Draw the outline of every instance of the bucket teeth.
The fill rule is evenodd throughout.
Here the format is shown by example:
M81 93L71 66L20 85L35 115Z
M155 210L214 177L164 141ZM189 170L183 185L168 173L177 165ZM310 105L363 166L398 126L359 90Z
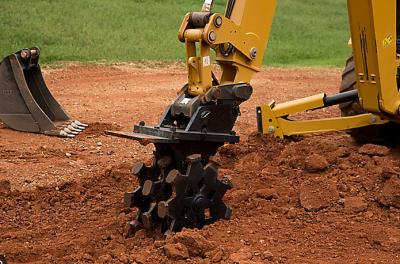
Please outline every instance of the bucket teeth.
M59 132L59 136L62 137L74 138L76 136L74 134L70 134L63 130Z
M73 138L80 134L81 132L85 130L86 127L80 126L75 123L78 121L74 121L71 123L65 123L61 126L60 131L58 134L58 136L62 137ZM52 135L51 131L46 134Z
M88 124L86 124L82 123L77 120L75 120L74 123L77 124L77 125L85 128L88 127Z
M82 131L86 128L78 125L74 122L72 122L70 126L72 126L74 129Z
M24 49L11 54L3 59L0 63L0 120L10 128L19 131L45 134L51 136L73 138L85 129L88 125L71 118L50 92L43 77L39 64L40 50L36 47L28 49Z
M65 128L62 130L69 134L78 135L79 133L80 132L74 131L68 128Z
M72 131L79 132L77 133L84 131L82 130L77 128L71 125L69 125L66 127Z

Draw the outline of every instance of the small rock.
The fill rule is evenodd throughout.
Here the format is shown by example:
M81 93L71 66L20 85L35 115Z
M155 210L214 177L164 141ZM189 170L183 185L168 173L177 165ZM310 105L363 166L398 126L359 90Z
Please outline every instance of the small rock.
M290 208L287 213L286 216L288 219L295 219L297 217L297 213L295 208Z
M128 264L130 263L129 257L128 255L124 253L120 253L117 258L121 263Z
M98 142L95 144L99 147L103 145L102 142Z
M369 211L366 213L366 218L372 218L374 216L373 212Z
M223 258L223 251L221 250L217 250L214 252L213 253L211 258L212 262L216 263L220 263Z
M345 184L339 184L338 189L340 192L347 192L349 189L347 185Z
M358 153L360 154L372 156L386 156L389 154L390 150L390 149L384 146L382 146L371 144L365 144L359 148Z
M178 244L168 244L163 247L165 255L170 259L173 260L184 260L188 258L189 258L189 252L186 246L181 243L176 243Z
M304 158L301 156L295 156L288 159L288 164L291 168L298 169L304 169Z
M339 169L344 170L345 170L345 171L350 169L351 167L349 164L343 163L338 165Z
M11 185L10 181L6 180L0 180L0 195L7 195L11 193Z
M66 154L65 152L66 157L71 157L72 155L72 154L67 152Z
M88 255L87 253L83 255L83 259L87 261L92 261L93 259L93 258L89 253Z
M386 181L382 190L378 197L378 202L384 206L388 207L392 206L396 208L400 208L400 178L398 177L391 177L390 179Z
M265 260L272 261L274 256L270 251L264 251L261 256L263 260Z
M278 195L275 189L269 188L271 189L261 189L256 191L256 197L263 199L270 200L277 199L278 197Z
M362 197L349 197L347 198L346 198L344 203L345 207L346 210L350 212L357 213L364 212L368 209L368 205Z
M328 168L329 164L325 157L322 156L317 154L312 154L314 155L308 156L305 160L305 170L308 172L313 173L325 171Z

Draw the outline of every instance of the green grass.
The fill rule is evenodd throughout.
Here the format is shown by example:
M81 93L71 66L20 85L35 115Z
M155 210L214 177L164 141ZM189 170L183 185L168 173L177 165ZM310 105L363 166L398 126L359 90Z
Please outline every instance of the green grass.
M41 62L50 63L61 61L98 61L117 62L150 60L163 61L183 60L185 55L184 45L177 40L177 31L185 14L191 10L200 10L203 0L40 0L27 2L23 0L1 0L0 9L0 55L4 56L23 47L38 46L42 49ZM278 0L278 6L271 37L264 62L269 65L308 66L341 66L349 52L347 42L349 36L347 23L346 0ZM217 0L216 11L223 12L226 0Z

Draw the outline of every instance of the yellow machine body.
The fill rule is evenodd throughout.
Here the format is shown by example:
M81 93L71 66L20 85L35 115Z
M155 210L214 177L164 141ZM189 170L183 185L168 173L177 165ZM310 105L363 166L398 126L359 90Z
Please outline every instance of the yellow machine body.
M280 104L270 103L257 108L259 132L281 138L292 135L319 132L344 130L366 126L383 124L390 121L399 122L400 118L399 114L400 96L397 81L397 73L399 65L398 56L396 52L396 0L348 0L348 11L351 34L349 44L352 48L354 57L358 92L358 99L361 107L368 113L349 117L337 117L314 120L298 121L290 119L291 114L328 107L335 104L326 104L327 95L322 94Z

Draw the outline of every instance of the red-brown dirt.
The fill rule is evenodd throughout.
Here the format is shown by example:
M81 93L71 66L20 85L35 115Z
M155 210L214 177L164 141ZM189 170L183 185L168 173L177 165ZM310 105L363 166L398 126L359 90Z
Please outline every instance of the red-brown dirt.
M185 71L178 67L166 69L141 69L130 66L98 67L71 67L45 70L45 78L51 90L72 116L91 125L87 131L75 139L63 139L12 131L4 126L0 127L0 254L5 254L10 263L335 263L400 263L400 152L396 149L387 149L373 145L359 146L344 132L310 135L294 140L277 140L256 135L255 106L273 99L280 102L322 92L335 94L340 81L340 69L266 69L256 76L253 83L255 91L253 98L242 106L242 114L235 129L242 137L241 143L222 147L216 158L221 165L220 174L232 176L234 189L227 193L225 200L233 209L232 220L218 222L201 230L187 230L162 240L155 235L140 231L132 238L123 237L125 223L135 215L135 211L123 210L123 192L132 190L137 183L129 171L134 162L151 158L152 146L144 147L135 142L106 135L105 129L130 129L134 123L144 120L149 124L156 122L164 109L185 82ZM311 113L315 118L337 115L339 110L333 109Z

